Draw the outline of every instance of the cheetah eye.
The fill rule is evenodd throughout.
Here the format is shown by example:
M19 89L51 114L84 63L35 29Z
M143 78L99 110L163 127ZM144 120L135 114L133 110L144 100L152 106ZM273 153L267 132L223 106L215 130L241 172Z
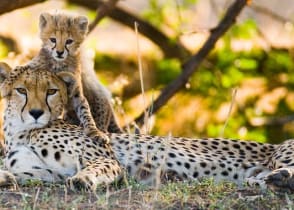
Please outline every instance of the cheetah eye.
M50 40L52 43L56 43L56 38L50 38Z
M16 90L19 94L26 95L27 93L26 89L24 88L16 88Z
M72 44L73 42L73 40L71 39L67 39L66 41L66 45Z
M57 94L55 93L59 90L57 89L48 89L47 91L47 95L52 95Z

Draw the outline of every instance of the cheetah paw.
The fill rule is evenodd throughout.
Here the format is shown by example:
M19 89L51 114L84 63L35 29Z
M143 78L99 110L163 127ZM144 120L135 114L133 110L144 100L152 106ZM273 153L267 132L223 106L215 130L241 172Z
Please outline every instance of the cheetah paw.
M96 189L96 188L91 182L88 177L82 178L84 177L71 177L66 180L66 186L70 189L74 191L83 191L83 190L88 192L92 191L93 193Z
M1 170L0 171L0 186L4 186L17 185L17 182L15 176L11 173L7 171Z
M265 182L269 188L275 191L286 192L294 192L294 168L282 168L275 170L272 172L265 178Z
M256 178L257 177L248 177L250 178L246 178L245 181L248 186L253 187L259 186L261 189L266 189L266 185L264 180Z
M96 130L95 131L87 132L87 136L89 136L92 140L100 142L104 144L108 144L110 143L110 139L108 135L106 133Z

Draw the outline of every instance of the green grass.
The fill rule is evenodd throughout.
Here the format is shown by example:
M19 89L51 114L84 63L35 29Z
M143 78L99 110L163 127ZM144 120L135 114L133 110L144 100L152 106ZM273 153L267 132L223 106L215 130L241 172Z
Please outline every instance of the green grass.
M80 192L71 192L63 185L49 185L31 182L17 189L9 188L1 188L0 193L0 209L95 209L289 209L294 208L293 199L294 201L294 195L280 194L276 194L270 191L262 191L257 188L244 187L241 189L230 183L226 182L214 185L213 181L208 179L199 183L191 182L166 183L158 189L152 189L130 180L128 186L124 185L120 186L109 186L108 188L98 189L96 193Z

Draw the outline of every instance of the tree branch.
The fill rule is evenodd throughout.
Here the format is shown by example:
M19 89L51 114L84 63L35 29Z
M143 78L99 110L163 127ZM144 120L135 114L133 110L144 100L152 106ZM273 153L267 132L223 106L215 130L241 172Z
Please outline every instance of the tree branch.
M273 11L272 11L269 9L258 5L253 3L251 3L249 7L250 8L251 8L256 11L256 12L261 13L270 17L279 21L283 23L288 22L294 22L291 20L286 18L281 15L278 14Z
M133 30L134 22L137 22L139 26L139 32L145 36L158 46L162 51L167 58L178 58L182 60L186 59L190 54L190 53L182 44L177 42L173 42L164 34L149 23L143 20L120 7L116 6L115 8L109 11L108 16L114 20L126 26L127 26ZM73 3L87 8L92 10L96 10L104 1L98 0L86 0L88 1L82 0L66 0L70 3Z
M186 59L190 54L190 53L181 43L177 42L172 42L168 37L153 26L147 22L134 15L127 11L121 8L117 7L113 8L118 0L111 0L106 4L101 0L64 0L70 3L73 3L78 5L83 6L89 9L94 10L101 8L101 5L104 5L101 14L98 14L95 21L90 26L90 31L94 28L97 23L106 15L118 22L133 29L134 21L138 23L140 27L140 33L148 38L158 46L162 51L167 58L178 58L182 60ZM46 1L47 0L1 0L0 7L0 15L17 9ZM108 4L108 6L104 6Z
M87 33L90 33L95 27L103 18L109 14L109 12L113 10L115 6L118 1L119 0L108 0L107 3L101 3L98 7L96 14L97 12L97 14L94 20L89 26L89 32Z
M294 115L287 115L289 116L275 117L256 117L249 120L251 126L259 127L266 126L283 126L283 125L294 121Z
M0 7L0 15L14 10L17 9L28 6L38 3L44 2L46 0L1 0Z
M135 122L141 126L144 122L144 113L147 111L150 116L160 109L173 95L183 87L184 87L187 82L189 78L197 69L208 54L213 48L216 42L230 27L234 23L236 18L239 14L248 1L245 0L236 0L228 9L224 17L218 25L217 27L212 30L210 36L204 44L202 48L186 62L182 66L183 71L178 77L163 89L157 99L148 107L145 110L140 116L135 119Z

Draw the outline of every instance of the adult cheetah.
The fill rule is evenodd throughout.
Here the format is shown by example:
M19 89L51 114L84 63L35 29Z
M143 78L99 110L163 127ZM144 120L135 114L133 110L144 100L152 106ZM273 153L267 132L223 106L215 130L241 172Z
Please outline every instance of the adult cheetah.
M130 134L108 134L112 145L99 143L88 138L80 127L68 124L61 119L67 99L67 90L63 80L70 77L75 78L68 72L62 72L55 74L42 69L37 70L23 69L21 74L15 74L4 68L0 68L1 95L6 102L5 108L4 127L6 150L4 162L6 170L0 171L0 185L5 185L15 181L22 182L28 179L36 179L49 182L64 182L72 189L84 188L95 191L98 185L110 183L121 177L124 169L131 176L144 183L154 183L158 178L165 179L200 179L204 177L214 177L215 181L228 180L241 185L247 179L263 183L275 189L294 191L294 165L293 154L294 144L293 139L279 145L264 144L246 141L237 141L225 139L193 139Z

